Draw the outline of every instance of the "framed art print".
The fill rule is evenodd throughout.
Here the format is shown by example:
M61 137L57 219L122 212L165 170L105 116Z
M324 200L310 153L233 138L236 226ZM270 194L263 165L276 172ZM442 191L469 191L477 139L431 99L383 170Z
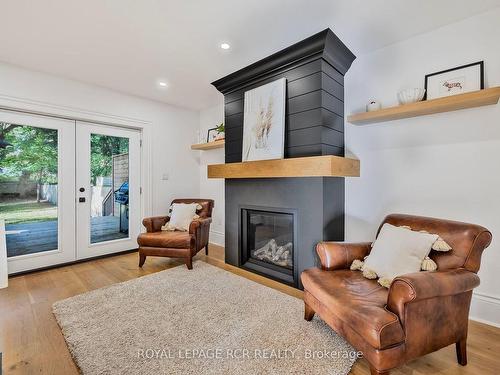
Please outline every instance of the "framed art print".
M285 103L286 79L282 78L251 90L245 92L244 99L244 115L242 161L262 160L271 159L280 159L284 157L285 108Z
M209 129L208 128L207 135L207 143L210 142L212 142L216 140L219 133L217 129L217 127Z
M449 96L480 90L484 88L484 65L483 61L469 64L446 70L426 75L425 80L426 100L434 99Z

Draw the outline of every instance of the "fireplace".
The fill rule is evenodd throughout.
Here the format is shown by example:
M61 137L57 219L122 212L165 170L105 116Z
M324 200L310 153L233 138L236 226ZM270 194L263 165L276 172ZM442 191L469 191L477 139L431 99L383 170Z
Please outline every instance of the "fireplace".
M253 206L251 207L241 207L241 219L240 232L239 236L241 243L239 247L241 252L240 256L242 268L243 267L290 284L294 284L295 278L295 247L297 243L296 238L296 211L291 209L287 209Z
M280 281L301 288L300 274L303 270L319 265L314 246L321 241L344 241L344 178L311 175L307 177L281 176L274 171L269 176L256 173L241 178L237 173L225 178L225 262ZM242 160L245 92L281 78L286 78L284 159L332 155L344 157L344 77L355 57L352 53L332 31L327 29L216 81L212 83L224 96L225 152L225 166L238 162L238 168L259 169L255 164L240 165Z

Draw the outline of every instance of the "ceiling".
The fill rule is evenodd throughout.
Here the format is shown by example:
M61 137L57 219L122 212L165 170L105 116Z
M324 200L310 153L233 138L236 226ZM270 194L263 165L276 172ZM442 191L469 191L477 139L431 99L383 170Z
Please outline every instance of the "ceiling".
M499 6L500 0L378 0L374 1L358 0L143 0L0 0L0 61L112 89L121 92L197 110L213 105L221 99L211 82L317 32L330 27L356 55L362 54ZM225 52L219 47L222 42L230 42L231 48ZM158 87L158 80L166 80L168 88Z

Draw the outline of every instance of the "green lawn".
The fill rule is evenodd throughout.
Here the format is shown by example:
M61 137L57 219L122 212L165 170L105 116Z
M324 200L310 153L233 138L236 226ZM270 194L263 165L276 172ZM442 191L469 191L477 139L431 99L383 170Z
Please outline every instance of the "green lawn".
M0 202L0 219L4 219L7 224L14 224L45 221L57 220L57 206L53 205L52 203L44 202L37 203L36 201L26 201L22 202Z

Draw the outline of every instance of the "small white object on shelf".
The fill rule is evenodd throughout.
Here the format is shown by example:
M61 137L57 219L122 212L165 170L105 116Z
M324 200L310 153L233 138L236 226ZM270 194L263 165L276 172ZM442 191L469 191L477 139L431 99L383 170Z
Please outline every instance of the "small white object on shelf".
M381 109L381 103L377 101L373 100L371 100L366 106L366 111L369 112L376 111Z
M0 222L0 289L8 287L8 277L7 258L6 241L5 224L3 218Z
M410 88L399 91L397 95L399 103L403 105L405 104L414 103L422 100L423 98L425 93L425 89L419 88Z

